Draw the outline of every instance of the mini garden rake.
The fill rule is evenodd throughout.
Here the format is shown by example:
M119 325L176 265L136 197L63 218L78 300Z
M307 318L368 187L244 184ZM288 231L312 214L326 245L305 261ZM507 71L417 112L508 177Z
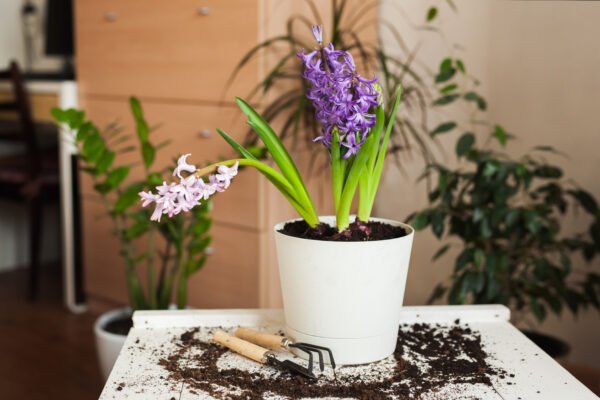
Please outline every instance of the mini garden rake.
M277 350L284 349L290 351L290 348L295 348L307 354L309 363L308 364L308 369L312 374L313 360L313 353L316 353L318 357L320 370L323 371L325 362L323 353L326 352L328 355L330 363L335 375L335 362L332 351L329 348L307 343L294 342L288 337L262 332L246 328L238 328L235 333L236 337L240 338L272 350Z
M272 351L250 342L239 338L231 336L221 330L219 330L213 333L213 340L223 346L245 357L260 363L273 366L286 371L299 374L312 380L317 380L317 377L308 369L290 360L278 360Z

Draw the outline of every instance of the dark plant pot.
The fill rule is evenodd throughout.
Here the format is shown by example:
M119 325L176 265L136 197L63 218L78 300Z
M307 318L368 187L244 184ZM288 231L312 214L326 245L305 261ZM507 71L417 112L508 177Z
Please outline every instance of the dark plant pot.
M556 359L560 359L565 357L569 354L571 349L569 344L563 340L556 337L541 333L533 331L527 330L522 330L523 334L526 336L545 352L553 358Z

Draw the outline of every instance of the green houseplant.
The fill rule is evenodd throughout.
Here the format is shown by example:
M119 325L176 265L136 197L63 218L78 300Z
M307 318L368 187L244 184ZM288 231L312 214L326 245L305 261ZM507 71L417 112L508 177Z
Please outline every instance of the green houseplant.
M504 304L512 309L518 322L544 321L548 313L560 314L565 308L575 314L581 309L589 307L600 309L600 275L595 267L581 268L579 260L591 261L600 249L600 211L596 199L588 192L564 177L561 168L548 162L541 154L554 150L549 147L540 146L517 160L506 154L477 146L474 133L465 133L456 142L456 155L463 163L460 167L452 168L436 163L429 164L425 172L434 184L429 193L430 207L413 215L411 220L416 230L429 227L437 238L457 239L459 252L454 263L454 270L448 281L437 286L432 294L430 302L447 295L449 304ZM564 217L577 211L587 214L579 216L587 225L575 233L564 228ZM509 138L502 128L496 126L491 136L503 146ZM433 259L439 258L453 246L448 242L438 250Z
M112 220L113 234L119 238L129 299L129 308L114 311L100 317L96 325L97 342L102 369L107 377L131 325L131 312L142 309L168 309L174 302L179 309L187 305L187 279L203 267L208 255L206 250L211 241L209 231L212 222L209 215L210 203L206 202L189 214L176 216L159 224L149 223L149 212L138 205L138 192L158 185L163 182L162 171L155 167L156 152L168 143L154 144L151 139L152 130L145 119L140 102L132 96L129 104L135 123L137 145L131 144L132 138L116 125L110 125L102 131L91 121L87 120L84 111L73 109L53 109L52 114L57 122L64 125L72 134L72 139L76 147L82 170L93 178L95 192L105 208L107 217ZM140 161L134 164L119 163L118 155L136 150L140 156ZM131 177L133 169L143 169L138 178ZM145 282L140 276L145 271Z

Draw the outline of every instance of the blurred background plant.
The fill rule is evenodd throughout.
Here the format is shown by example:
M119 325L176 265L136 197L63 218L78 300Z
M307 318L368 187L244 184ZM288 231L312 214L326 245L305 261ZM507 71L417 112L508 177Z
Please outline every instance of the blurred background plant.
M588 307L600 309L600 274L595 270L574 267L576 256L590 262L600 249L600 213L597 201L590 193L564 177L562 169L548 162L542 154L558 152L551 147L539 146L517 160L504 153L477 146L475 134L466 131L457 141L455 151L458 159L463 161L462 167L453 168L437 163L429 163L423 175L435 183L429 191L430 206L409 218L417 230L429 227L438 239L447 238L458 239L459 252L454 264L454 270L448 282L437 285L430 298L430 303L446 295L449 304L505 304L517 313L517 322L533 322L528 317L532 316L541 323L550 312L560 315L565 308L576 314L580 309ZM567 213L581 210L588 214L589 224L583 232L565 232L562 226ZM504 147L511 137L499 125L491 130L491 138ZM433 256L433 261L445 254L453 245L447 242Z
M175 301L178 308L185 308L187 301L187 279L203 267L208 255L207 249L211 242L210 229L212 221L210 217L210 202L206 202L187 213L164 219L159 223L150 223L151 210L140 208L138 192L163 184L163 174L173 168L157 170L154 165L157 151L169 143L153 144L151 140L152 131L145 119L140 102L132 96L129 103L135 121L138 146L128 144L132 135L126 134L120 126L112 124L102 131L96 127L92 121L86 120L84 111L73 109L53 109L52 114L57 122L65 125L71 130L81 164L81 170L89 174L94 182L94 188L104 204L107 214L112 220L115 234L120 240L122 257L125 262L125 273L131 309L167 309ZM142 160L134 164L116 165L116 155L138 150ZM133 168L143 168L139 179L131 178ZM146 274L146 288L140 278L141 272ZM137 241L143 241L144 245L136 246Z

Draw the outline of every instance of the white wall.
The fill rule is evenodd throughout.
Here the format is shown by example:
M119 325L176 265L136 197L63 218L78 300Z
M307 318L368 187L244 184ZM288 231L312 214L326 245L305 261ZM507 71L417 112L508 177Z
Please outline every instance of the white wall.
M4 68L12 59L16 60L23 66L25 62L25 44L22 26L22 20L21 11L23 0L0 0L0 68ZM38 35L33 45L34 47L35 58L31 67L32 70L41 71L54 70L60 67L61 63L60 59L55 57L48 57L44 55L44 45L42 36ZM45 0L33 0L33 3L38 7L40 17L34 29L41 34L44 30L45 13Z
M382 18L393 21L411 45L421 44L420 55L430 65L434 65L450 52L464 59L469 72L481 79L482 86L478 89L488 101L490 120L500 123L519 138L508 147L511 154L518 156L534 145L545 144L555 146L570 155L570 159L552 159L564 167L568 175L600 197L600 181L595 177L600 163L600 114L597 110L600 93L600 25L600 2L457 0L458 13L454 13L442 2L415 0L384 0L381 12ZM402 219L415 210L423 209L427 204L423 184L415 189L414 181L422 169L422 162L412 160L405 164L405 174L390 168L383 184L377 207L378 215ZM420 233L416 239L406 295L407 304L423 304L438 281L449 275L453 258L451 254L433 265L429 259L440 243L427 233ZM567 339L573 346L572 361L600 368L597 340L600 335L600 317L596 311L580 314L578 320L565 315L562 319L550 318L541 329ZM441 5L439 22L446 39L435 33L415 30L409 21L422 25L427 7L434 2ZM451 163L456 134L441 141L447 155L446 161ZM584 221L568 219L565 226L572 229ZM465 109L450 110L452 116L464 116ZM460 43L465 50L454 49L447 44ZM393 43L383 32L384 43Z
M4 68L11 59L15 58L20 61L24 59L23 42L23 36L21 33L21 28L20 9L23 3L19 0L2 0L0 3L0 68Z

